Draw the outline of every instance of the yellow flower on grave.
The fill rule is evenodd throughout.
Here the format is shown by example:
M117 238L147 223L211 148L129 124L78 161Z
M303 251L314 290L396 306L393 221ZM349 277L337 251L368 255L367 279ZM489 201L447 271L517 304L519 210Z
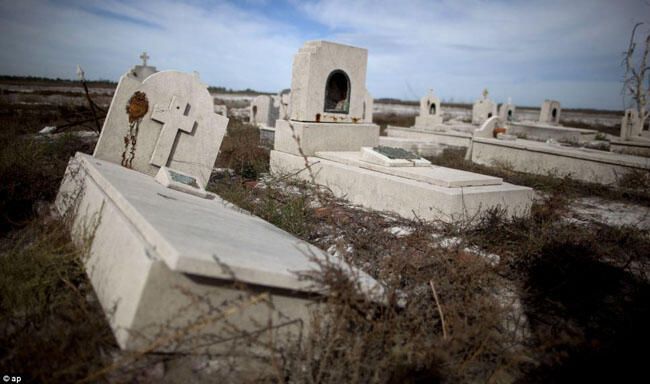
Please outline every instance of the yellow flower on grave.
M148 111L148 101L145 93L137 91L131 96L126 107L126 111L129 117L129 123L132 124L133 122L141 120L145 116Z

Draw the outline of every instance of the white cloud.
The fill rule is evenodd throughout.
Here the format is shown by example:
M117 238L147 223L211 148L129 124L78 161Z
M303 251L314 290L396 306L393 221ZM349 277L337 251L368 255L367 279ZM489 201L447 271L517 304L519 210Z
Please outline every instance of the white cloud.
M200 72L203 81L213 85L274 91L290 86L292 55L304 41L315 37L369 48L368 87L376 97L418 98L432 86L441 98L472 102L486 86L496 101L503 101L510 95L517 104L538 105L545 98L558 98L565 106L582 107L620 108L620 53L624 49L634 21L648 21L650 6L637 0L611 2L606 0L548 1L408 1L326 0L287 4L262 0L248 0L243 3L196 1L191 3L173 0L128 2L121 0L96 1L70 0L55 3L44 0L25 0L18 2L0 2L0 73L74 77L77 63L81 64L89 77L117 79L125 70L138 62L138 56L145 49L151 57L150 62L158 68ZM270 7L279 12L266 12Z

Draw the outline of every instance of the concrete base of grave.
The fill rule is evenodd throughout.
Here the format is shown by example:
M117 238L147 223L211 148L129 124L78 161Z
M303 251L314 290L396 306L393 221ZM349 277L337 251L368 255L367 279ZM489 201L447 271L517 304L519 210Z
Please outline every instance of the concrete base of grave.
M507 133L513 135L525 138L530 140L545 141L549 139L553 139L560 142L578 143L595 140L597 134L596 130L576 128L566 127L562 126L531 122L508 123Z
M316 183L330 188L335 195L371 209L390 211L407 218L418 218L424 220L441 220L447 222L471 218L483 211L497 206L507 210L509 216L523 216L529 214L533 192L531 188L504 183L500 179L442 167L403 167L399 169L368 164L361 165L359 152L324 152L308 158ZM271 171L276 174L296 173L295 177L312 182L303 157L274 150L271 154L270 161Z
M584 148L552 145L542 142L518 139L514 141L509 141L487 138L475 138L472 145L472 161L479 164L505 166L517 171L543 175L551 175L557 177L563 177L567 176L577 180L605 184L614 184L625 174L634 170L641 170L650 171L650 158L640 157Z
M438 156L444 151L444 147L438 144L430 142L423 142L422 140L396 137L379 136L379 145L396 148L401 148L417 154L421 156Z
M450 147L467 148L471 142L472 134L468 132L463 132L451 130L435 132L435 131L419 129L414 127L409 128L392 126L388 126L386 130L387 137L396 137L420 140L426 142L442 145Z
M299 141L303 155L311 156L318 151L328 150L343 151L358 150L362 147L373 147L378 146L379 126L371 123L360 123L356 124L346 123L321 123L279 120L276 122L275 145L274 150L300 155L297 142Z
M70 162L56 201L57 210L71 219L73 239L80 245L88 246L88 255L84 261L87 273L120 347L129 350L138 350L152 345L154 351L175 352L225 353L247 355L266 352L250 347L253 340L268 341L271 336L278 344L298 339L307 331L316 295L310 283L299 279L295 272L315 268L308 255L323 256L322 251L256 217L233 206L214 195L207 199L163 187L151 177L102 160L78 153ZM371 278L361 272L362 286L380 290ZM263 293L269 294L269 301L250 302L250 298Z
M610 150L614 152L633 155L646 156L650 156L650 139L634 141L626 140L610 139Z

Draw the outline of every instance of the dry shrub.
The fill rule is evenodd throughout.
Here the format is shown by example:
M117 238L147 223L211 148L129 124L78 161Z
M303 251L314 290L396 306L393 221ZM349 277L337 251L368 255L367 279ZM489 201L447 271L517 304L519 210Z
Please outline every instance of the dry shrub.
M112 333L84 272L78 249L71 242L68 229L58 221L39 221L31 223L21 231L17 231L3 241L3 251L0 257L0 354L0 371L4 374L21 375L23 382L73 382L105 364L104 353L116 347Z
M260 133L258 128L235 119L230 119L226 135L224 137L216 163L216 167L231 168L239 175L247 179L255 179L259 174L268 170L269 157L268 151L260 146Z

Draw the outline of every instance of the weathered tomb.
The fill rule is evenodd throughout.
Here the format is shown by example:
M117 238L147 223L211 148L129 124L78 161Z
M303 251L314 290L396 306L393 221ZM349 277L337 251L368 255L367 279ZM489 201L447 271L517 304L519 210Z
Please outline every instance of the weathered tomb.
M279 115L279 105L275 102L274 98L269 95L257 95L251 102L249 108L250 124L259 127L274 127Z
M141 81L142 81L154 73L158 72L156 67L150 66L147 65L147 61L150 57L144 51L140 57L142 61L142 65L136 65L129 70L129 75Z
M79 153L70 162L56 201L58 211L70 217L74 241L90 250L85 261L87 273L120 347L131 350L150 349L163 352L228 353L242 355L264 353L250 345L257 336L264 343L271 338L279 343L297 340L309 330L310 313L316 298L323 294L320 288L300 278L297 272L316 269L312 258L325 258L322 251L204 190L204 168L212 169L228 119L215 114L207 88L195 76L175 71L163 71L135 84L129 76L123 76L113 99L102 133L102 146L94 157ZM369 277L334 258L333 261L360 278L362 289L374 298L381 298L381 287ZM135 160L155 158L160 149L168 150L169 141L166 136L175 131L166 165L159 166ZM131 151L109 143L121 141L136 142L134 160L130 158ZM186 136L199 138L206 143L194 140L187 146L181 140ZM139 101L147 100L148 105L132 103L134 94Z
M440 105L440 101L438 97L434 96L433 89L430 89L429 94L423 97L420 102L420 107L419 114L415 120L415 128L425 129L424 130L432 129L443 123L442 113Z
M488 90L484 88L482 95L483 95L482 99L477 100L473 106L472 111L472 124L480 125L488 119L492 117L497 115L497 107L496 103L488 98Z
M380 142L387 143L393 140L397 146L404 148L409 148L424 156L439 153L446 147L463 148L467 147L471 139L471 132L475 129L475 125L453 122L443 123L442 112L439 98L434 96L432 88L428 95L424 96L420 102L419 115L416 116L415 125L409 128L393 126L387 126L386 133L388 137L381 137Z
M614 137L610 138L610 145L611 151L616 152L635 155L650 156L650 135L645 135L648 131L643 131L642 123L640 118L636 109L627 109L624 113L621 123L620 135L619 139Z
M379 137L378 125L364 123L362 118L363 102L362 94L355 98L355 90L364 90L367 59L367 50L323 41L306 42L294 57L291 97L291 119L277 121L275 146L271 154L271 172L278 174L287 174L327 186L336 195L372 209L392 211L406 217L416 217L426 220L438 219L448 221L470 217L485 209L501 205L512 216L528 214L532 201L532 189L503 183L501 179L448 168L432 166L419 157L386 158L388 153L378 147ZM311 173L305 168L308 163Z
M511 100L512 99L508 98L508 103L506 104L502 104L499 106L498 115L500 119L504 122L511 122L515 121L515 116L516 106L512 104Z
M476 163L492 166L496 165L505 166L513 170L528 173L558 177L570 177L577 180L608 185L617 183L626 174L637 170L650 171L650 158L618 154L600 150L563 145L556 141L543 142L518 138L511 134L499 133L502 125L498 118L492 118L485 122L481 128L475 132L469 149L466 158Z
M540 111L539 122L542 123L555 124L559 124L561 111L561 107L559 102L554 100L550 100L546 99L542 104Z

